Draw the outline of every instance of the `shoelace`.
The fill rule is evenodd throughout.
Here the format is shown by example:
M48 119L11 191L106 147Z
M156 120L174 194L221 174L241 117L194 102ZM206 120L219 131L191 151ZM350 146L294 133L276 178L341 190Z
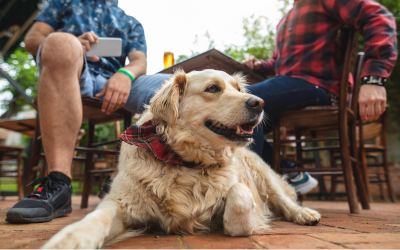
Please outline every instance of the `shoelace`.
M48 193L52 192L59 189L60 183L59 179L53 180L54 176L51 178L47 177L46 175L35 180L27 185L27 186L41 184L34 192L28 195L27 194L27 198L43 199L47 199L48 197Z

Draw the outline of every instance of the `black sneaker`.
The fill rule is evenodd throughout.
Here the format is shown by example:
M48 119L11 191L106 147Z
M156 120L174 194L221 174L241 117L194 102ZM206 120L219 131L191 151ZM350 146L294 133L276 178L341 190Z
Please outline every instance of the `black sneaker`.
M56 174L51 173L46 177L41 177L31 183L34 185L41 184L33 193L28 195L23 199L14 205L6 214L6 221L13 223L25 223L48 222L55 218L64 216L72 212L71 203L72 187L56 176Z

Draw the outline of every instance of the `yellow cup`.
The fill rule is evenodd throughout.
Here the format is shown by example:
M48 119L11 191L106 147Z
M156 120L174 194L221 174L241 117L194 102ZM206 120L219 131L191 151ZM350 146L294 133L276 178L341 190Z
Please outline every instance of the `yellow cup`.
M174 65L174 56L172 52L164 52L164 67L165 69L170 67Z

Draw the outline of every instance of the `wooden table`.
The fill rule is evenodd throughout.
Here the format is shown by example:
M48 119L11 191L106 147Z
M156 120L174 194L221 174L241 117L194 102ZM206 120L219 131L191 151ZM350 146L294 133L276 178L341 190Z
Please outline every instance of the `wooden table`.
M195 70L200 71L206 69L211 69L220 70L225 72L229 74L233 74L237 72L241 72L248 77L247 79L249 84L254 84L266 80L266 78L256 73L234 59L230 57L215 49L212 49L182 62L174 65L170 67L159 72L160 73L174 73L175 70L181 68L187 73Z
M36 118L22 119L10 119L6 118L8 119L0 119L0 128L2 128L13 131L21 133L30 137L32 137L34 134L35 129L36 125Z

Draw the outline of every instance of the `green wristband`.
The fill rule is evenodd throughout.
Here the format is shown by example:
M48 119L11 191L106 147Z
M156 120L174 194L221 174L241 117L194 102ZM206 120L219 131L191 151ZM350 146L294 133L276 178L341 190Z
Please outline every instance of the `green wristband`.
M134 81L135 77L131 72L126 69L122 68L121 68L116 71L122 73L126 75L130 78L132 82Z

